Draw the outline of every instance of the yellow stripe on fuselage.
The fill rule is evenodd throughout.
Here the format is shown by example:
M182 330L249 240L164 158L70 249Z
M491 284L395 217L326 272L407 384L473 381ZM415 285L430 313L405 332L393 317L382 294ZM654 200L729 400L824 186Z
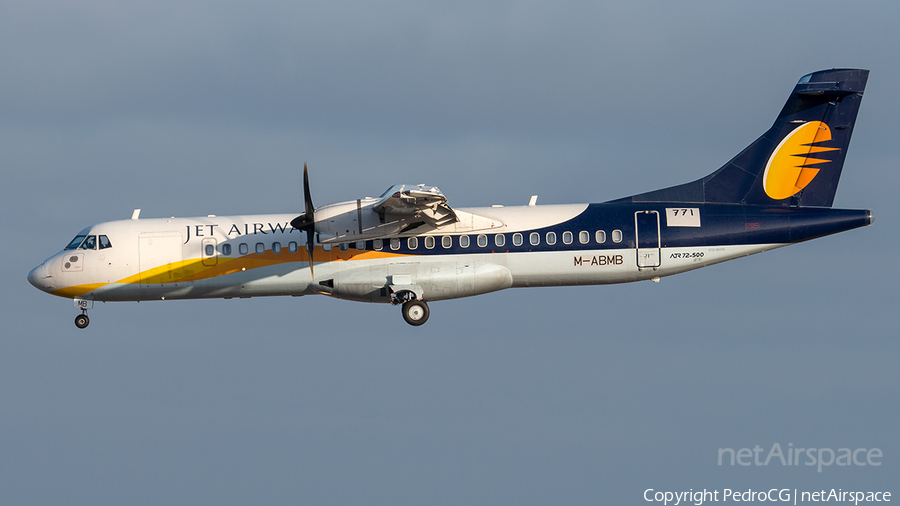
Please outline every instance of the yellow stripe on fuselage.
M48 292L54 295L67 298L74 298L79 297L91 291L95 290L108 284L109 283L92 283L90 284L75 285Z
M121 284L154 284L181 283L209 279L238 272L293 262L309 262L309 256L305 249L300 249L295 253L282 252L277 254L268 249L262 254L253 253L234 258L218 256L216 265L206 266L202 262L211 260L198 258L164 264L126 277L114 283ZM410 256L404 254L374 251L357 251L353 250L343 251L336 247L327 252L320 247L315 250L313 258L316 264L322 263L380 259ZM79 297L111 283L91 283L56 289L52 294L69 298Z

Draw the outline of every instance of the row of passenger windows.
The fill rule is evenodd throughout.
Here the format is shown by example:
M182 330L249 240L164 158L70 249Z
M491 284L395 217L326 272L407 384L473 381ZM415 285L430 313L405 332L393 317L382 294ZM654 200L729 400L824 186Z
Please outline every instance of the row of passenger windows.
M528 233L528 241L530 245L537 246L541 244L542 238L547 245L555 245L557 241L557 233L550 231L543 236L536 232ZM358 251L366 251L366 241L357 241L353 243L343 243L339 244L340 251L348 251L351 245ZM506 234L494 234L492 243L497 247L502 247L506 245ZM433 236L427 236L422 240L426 249L434 249L439 239ZM599 244L605 243L607 239L606 231L599 230L593 233L593 240ZM453 236L443 236L439 238L441 247L447 250L453 246ZM578 243L587 245L591 240L591 234L587 231L580 231L578 235ZM568 230L561 234L562 243L568 245L574 243L574 234ZM523 246L525 237L520 233L514 233L511 238L513 246ZM476 243L478 247L485 248L489 243L489 237L484 234L476 236ZM415 237L406 238L408 250L419 249L419 238ZM458 237L459 248L470 248L470 239L468 235L462 235ZM395 251L401 248L401 239L392 237L389 241L389 248ZM612 242L619 243L623 240L622 231L617 229L612 231L611 236ZM385 248L384 240L376 239L372 241L372 249L379 252ZM220 251L222 255L228 256L232 254L232 245L227 243L220 246ZM249 254L249 245L241 242L238 246L238 254L243 255ZM204 251L206 257L215 255L215 247L211 244L207 244ZM255 250L256 254L263 254L266 250L266 245L262 243L255 243ZM290 253L296 253L298 249L298 243L289 241L287 248ZM282 252L282 245L278 242L274 242L271 249L273 253L278 254ZM323 245L326 251L331 251L331 245Z
M219 246L221 254L225 256L230 256L232 253L232 244L223 244ZM240 243L238 246L238 253L241 255L245 255L249 253L249 245L246 243ZM205 256L213 256L215 253L215 247L211 244L206 244L204 250ZM255 252L258 254L263 254L266 250L266 245L263 243L255 243ZM282 245L278 242L274 242L271 249L273 253L278 254L282 252ZM298 244L292 241L288 244L287 248L290 253L296 253L298 250Z

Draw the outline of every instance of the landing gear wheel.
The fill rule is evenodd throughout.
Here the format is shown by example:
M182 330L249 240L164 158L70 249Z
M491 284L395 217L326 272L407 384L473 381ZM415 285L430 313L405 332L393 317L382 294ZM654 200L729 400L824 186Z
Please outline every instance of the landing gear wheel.
M419 326L424 324L428 320L430 313L427 303L423 301L414 299L406 302L402 305L402 314L405 321L412 326Z
M75 317L75 324L77 328L82 329L86 328L89 324L90 320L86 314L81 314Z

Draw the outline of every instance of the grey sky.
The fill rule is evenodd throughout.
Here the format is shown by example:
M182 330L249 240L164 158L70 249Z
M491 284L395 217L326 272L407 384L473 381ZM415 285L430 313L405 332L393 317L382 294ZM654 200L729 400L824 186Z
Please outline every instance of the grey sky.
M635 504L645 489L768 488L889 490L897 495L898 344L895 251L899 245L896 152L898 9L892 2L626 3L566 2L416 3L0 2L0 206L7 245L0 294L6 330L0 340L0 502L11 504ZM316 205L376 194L396 181L438 184L456 206L523 204L536 192L540 203L601 201L691 180L713 171L769 127L800 75L829 67L863 67L872 71L834 206L874 209L875 226L648 283L615 286L517 290L433 304L431 321L419 330L408 327L394 308L317 297L97 305L87 332L74 329L71 302L35 291L24 276L90 223L126 218L139 206L145 217L301 211L301 166L308 161ZM717 448L775 444L809 447L879 447L884 453L883 466L859 468L718 467Z

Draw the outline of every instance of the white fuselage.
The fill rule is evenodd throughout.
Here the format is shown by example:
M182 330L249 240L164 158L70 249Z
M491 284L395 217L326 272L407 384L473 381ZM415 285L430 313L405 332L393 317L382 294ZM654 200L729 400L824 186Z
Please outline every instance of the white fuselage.
M101 301L126 301L164 299L246 297L321 293L360 301L391 302L386 286L416 286L422 299L437 300L469 296L511 287L547 286L619 283L662 277L781 246L777 244L715 245L669 248L662 244L658 250L658 265L639 268L633 223L611 224L606 227L581 227L554 233L555 243L549 245L549 234L532 232L568 222L585 211L587 204L547 206L496 207L458 210L461 216L477 217L466 223L439 228L430 233L326 245L316 244L312 270L305 247L306 235L289 224L294 215L265 215L123 220L98 224L80 232L78 236L105 236L109 247L63 249L30 272L29 281L44 290L63 297ZM527 251L535 239L541 251Z

